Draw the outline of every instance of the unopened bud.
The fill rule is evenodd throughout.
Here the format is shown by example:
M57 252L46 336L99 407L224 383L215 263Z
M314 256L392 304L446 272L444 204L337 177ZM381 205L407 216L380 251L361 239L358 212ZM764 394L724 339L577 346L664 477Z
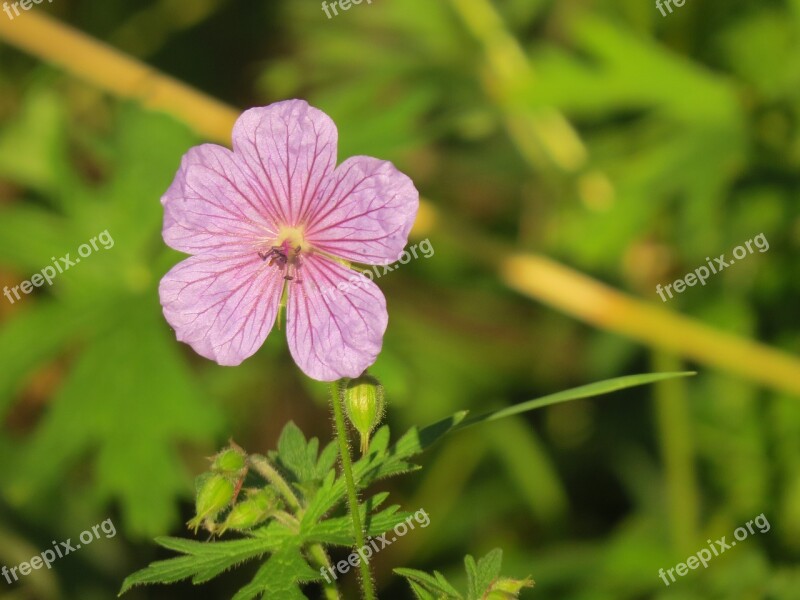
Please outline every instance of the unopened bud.
M222 527L223 532L228 529L238 530L240 531L250 529L264 522L279 505L277 494L270 488L266 488L261 490L248 490L247 499L235 505L228 515Z
M246 465L246 454L237 446L231 446L218 453L214 458L211 469L222 474L239 475Z
M514 600L518 599L520 593L523 588L533 587L533 581L529 578L522 580L518 580L507 578L501 578L494 581L490 587L486 596L486 600Z
M189 522L189 526L196 531L206 518L213 519L217 514L228 506L234 497L235 485L227 478L218 474L204 474L197 478L196 517Z
M363 375L355 379L350 380L347 384L344 393L344 404L346 413L350 422L359 433L361 438L361 451L363 455L368 451L370 435L383 418L385 406L383 386L373 376Z

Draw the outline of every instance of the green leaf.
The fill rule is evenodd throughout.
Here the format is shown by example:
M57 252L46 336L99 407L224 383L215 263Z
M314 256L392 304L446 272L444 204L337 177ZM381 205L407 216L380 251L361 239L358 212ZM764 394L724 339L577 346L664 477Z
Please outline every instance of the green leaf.
M0 254L3 265L10 266L18 270L25 279L51 265L53 256L57 259L70 251L73 259L76 247L86 240L71 235L68 224L65 219L52 212L30 205L22 204L0 209ZM56 286L64 274L57 274L53 281Z
M196 584L205 582L234 566L248 560L281 548L289 538L288 532L274 523L271 528L273 533L268 535L264 532L257 538L211 543L207 543L168 537L155 539L161 546L179 552L185 556L155 562L144 569L126 578L121 588L120 596L135 586L145 584L170 583L190 579Z
M338 446L336 442L332 441L321 451L316 466L315 479L323 480L334 467L338 457Z
M345 497L342 494L342 487L339 482L334 471L332 469L326 476L322 484L314 496L310 498L309 502L302 519L302 526L315 523L320 519L338 503Z
M475 600L480 588L478 583L479 577L477 565L474 559L471 555L466 555L464 559L464 564L467 577L467 594L468 600Z
M476 565L472 556L465 557L465 566L467 571L469 588L468 593L470 600L479 600L480 597L500 575L502 564L502 550L498 548L491 551L485 556L478 561Z
M448 433L468 426L509 416L568 401L596 396L664 380L692 375L692 372L680 373L657 373L626 376L594 383L549 395L513 406L468 418L468 411L461 411L422 429L411 428L392 448L388 448L389 432L387 427L383 427L376 432L368 453L354 464L354 474L358 487L363 489L379 479L411 471L419 468L408 461ZM315 522L344 499L346 492L345 483L342 478L329 478L322 486L318 493L310 502L304 520L304 524Z
M16 502L24 503L69 476L70 468L79 464L94 466L94 488L101 499L114 499L120 502L128 531L136 535L152 535L166 531L178 516L174 498L189 491L192 482L178 454L177 442L199 442L213 435L221 423L221 415L206 399L166 331L158 326L161 316L154 306L126 306L126 319L92 341L78 358L33 437L24 446L12 477L11 494Z
M327 519L309 528L303 532L306 541L343 546L352 546L355 542L352 521L349 515ZM408 518L411 514L400 510L399 505L390 506L382 511L373 514L366 504L361 506L360 512L365 526L365 530L368 536L375 536L383 534ZM385 492L383 496L389 496Z
M67 172L64 101L54 89L36 83L26 95L22 110L0 134L0 176L7 177L19 184L56 196Z
M607 394L625 389L646 385L670 379L686 377L695 375L695 372L666 372L634 375L619 377L574 388L542 397L499 410L468 418L458 425L458 429L486 421L491 421L553 405L574 400L588 398Z
M71 480L71 467L88 467L82 481L90 482L80 492L88 504L119 502L128 534L152 536L165 533L178 520L177 498L188 494L192 481L177 450L180 443L209 443L222 424L222 417L188 368L181 349L163 319L157 303L158 257L166 255L159 234L163 210L158 200L174 175L182 154L194 140L186 127L167 117L127 106L118 112L109 154L117 161L101 183L84 181L75 173L76 148L65 143L65 114L56 93L34 89L19 120L0 131L0 172L43 195L41 207L21 203L4 208L0 217L0 253L4 263L20 270L20 277L27 277L52 264L51 256L76 258L77 247L108 229L114 248L101 247L88 258L58 276L26 300L26 308L0 330L0 361L5 365L0 376L0 415L4 415L31 373L62 357L67 370L47 409L30 434L14 442L14 456L2 484L8 500L18 506L52 497L51 491ZM41 299L53 295L59 302Z
M263 565L252 582L240 592L239 600L246 600L268 592L280 598L298 598L303 577L289 577L292 565L311 578L301 554L305 545L319 543L348 546L354 543L351 519L347 516L323 517L344 501L346 491L343 477L336 478L334 470L335 453L328 447L318 456L318 440L308 441L296 425L288 423L279 438L278 451L269 453L277 465L295 477L295 487L307 492L301 499L303 507L299 533L289 535L274 523L251 532L253 540L263 539L272 542L279 537L282 554L272 562L277 554ZM413 428L390 448L388 427L383 427L376 432L369 452L354 464L354 474L358 487L363 489L379 478L395 475L415 468L408 460L451 431L485 421L489 421L562 402L589 397L672 378L686 376L692 373L657 373L617 378L576 388L468 419L465 410L420 430ZM166 582L191 577L198 582L253 555L246 552L240 557L225 552L206 555L198 547L213 547L230 542L191 543L184 546L169 541L177 551L194 556L204 554L202 569L193 571L183 558L174 559L177 563L159 562L135 576L124 590L136 583ZM380 535L409 517L395 505L375 513L388 496L384 491L371 497L359 507L368 535ZM502 553L496 549L478 562L467 556L466 564L470 585L470 598L478 598L472 593L486 591L499 576ZM419 598L461 598L440 574L425 577L409 575L412 588ZM243 548L251 550L276 551L274 546L247 545ZM322 465L330 469L315 488L314 481L320 477ZM519 589L528 585L526 580L519 584ZM305 571L298 563L303 560Z
M412 579L409 579L408 582L415 596L416 600L442 600L441 596L438 598L435 596L424 587Z
M260 568L250 584L241 589L233 598L233 600L250 600L257 597L268 598L277 598L288 600L306 600L298 584L318 579L321 575L310 567L300 551L295 548L285 548L274 553Z
M695 372L677 372L675 373L655 373L624 376L573 388L528 401L505 408L473 416L468 416L468 411L460 411L420 430L412 428L396 443L391 455L396 457L409 458L420 453L448 433L480 423L497 420L506 417L565 402L608 394L613 392L675 378L693 376Z
M518 580L500 577L502 564L502 550L496 548L476 562L470 554L466 556L464 562L467 578L467 600L484 600L489 597L508 598L517 598L523 588L532 587L533 583L531 579ZM463 600L464 596L455 589L439 572L435 571L433 575L418 570L403 568L397 568L393 572L406 578L417 598L440 600Z
M78 333L89 321L89 314L76 314L67 306L51 302L44 302L34 308L20 312L0 329L0 362L4 366L0 372L0 418L4 415L13 399L18 387L36 367L54 358L62 351L64 344Z
M303 482L314 479L317 474L317 455L319 443L316 437L306 441L305 437L302 432L291 420L284 428L279 439L277 452L271 452L270 456L285 469L294 475L296 481Z
M461 600L463 597L444 577L440 572L434 570L434 575L430 575L426 572L413 569L403 568L398 568L393 571L399 575L407 578L415 591L419 590L428 596L417 594L421 598L452 598ZM433 593L439 594L435 597Z

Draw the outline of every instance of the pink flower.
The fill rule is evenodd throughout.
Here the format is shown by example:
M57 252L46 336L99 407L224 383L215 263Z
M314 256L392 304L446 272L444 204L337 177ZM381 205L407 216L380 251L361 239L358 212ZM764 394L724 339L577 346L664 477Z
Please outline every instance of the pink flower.
M325 113L297 99L245 111L233 129L233 151L210 143L193 148L184 156L175 180L161 199L165 210L163 237L169 247L193 255L174 267L161 280L159 291L165 317L179 338L198 353L223 365L237 365L260 349L279 317L281 300L285 300L287 339L293 359L308 376L323 381L357 377L377 359L388 320L385 299L377 285L349 268L349 261L368 264L386 264L400 258L418 208L418 193L411 180L388 162L365 156L351 157L337 167L337 128ZM347 293L322 293L341 284L347 285Z

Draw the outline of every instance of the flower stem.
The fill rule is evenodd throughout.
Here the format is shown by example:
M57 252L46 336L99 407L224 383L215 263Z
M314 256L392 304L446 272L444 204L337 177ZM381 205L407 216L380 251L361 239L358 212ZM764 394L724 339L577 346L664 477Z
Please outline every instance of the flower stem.
M302 508L297 496L286 481L272 465L266 457L259 455L250 455L249 460L250 464L256 472L257 472L270 482L280 493L291 509L298 511Z
M313 562L318 566L327 569L332 569L332 566L323 546L320 544L314 544L309 549L309 555ZM342 600L335 582L328 582L327 580L322 582L322 586L325 600Z
M352 466L349 447L343 413L341 388L342 380L331 383L331 403L333 408L335 431L338 441L341 459L341 464L346 483L349 507L357 546L356 551L365 545L365 539L359 512L359 507L356 487L352 471ZM371 574L367 561L361 559L360 564L362 589L365 600L376 600Z

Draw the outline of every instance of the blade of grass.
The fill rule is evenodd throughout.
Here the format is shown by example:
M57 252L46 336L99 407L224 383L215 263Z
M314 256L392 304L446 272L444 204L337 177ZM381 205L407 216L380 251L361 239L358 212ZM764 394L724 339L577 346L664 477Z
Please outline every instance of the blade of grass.
M569 401L588 398L670 379L693 376L696 372L670 372L632 375L614 378L569 389L501 409L476 415L469 415L467 411L461 411L420 429L415 436L405 436L395 445L395 452L403 456L412 456L424 450L444 436L450 433L479 423L493 421L506 417Z
M695 372L667 372L624 376L569 389L502 409L468 417L459 423L454 429L461 429L481 422L492 421L519 414L544 407L565 402L607 394L612 392L653 383L670 379L692 376L696 374Z

